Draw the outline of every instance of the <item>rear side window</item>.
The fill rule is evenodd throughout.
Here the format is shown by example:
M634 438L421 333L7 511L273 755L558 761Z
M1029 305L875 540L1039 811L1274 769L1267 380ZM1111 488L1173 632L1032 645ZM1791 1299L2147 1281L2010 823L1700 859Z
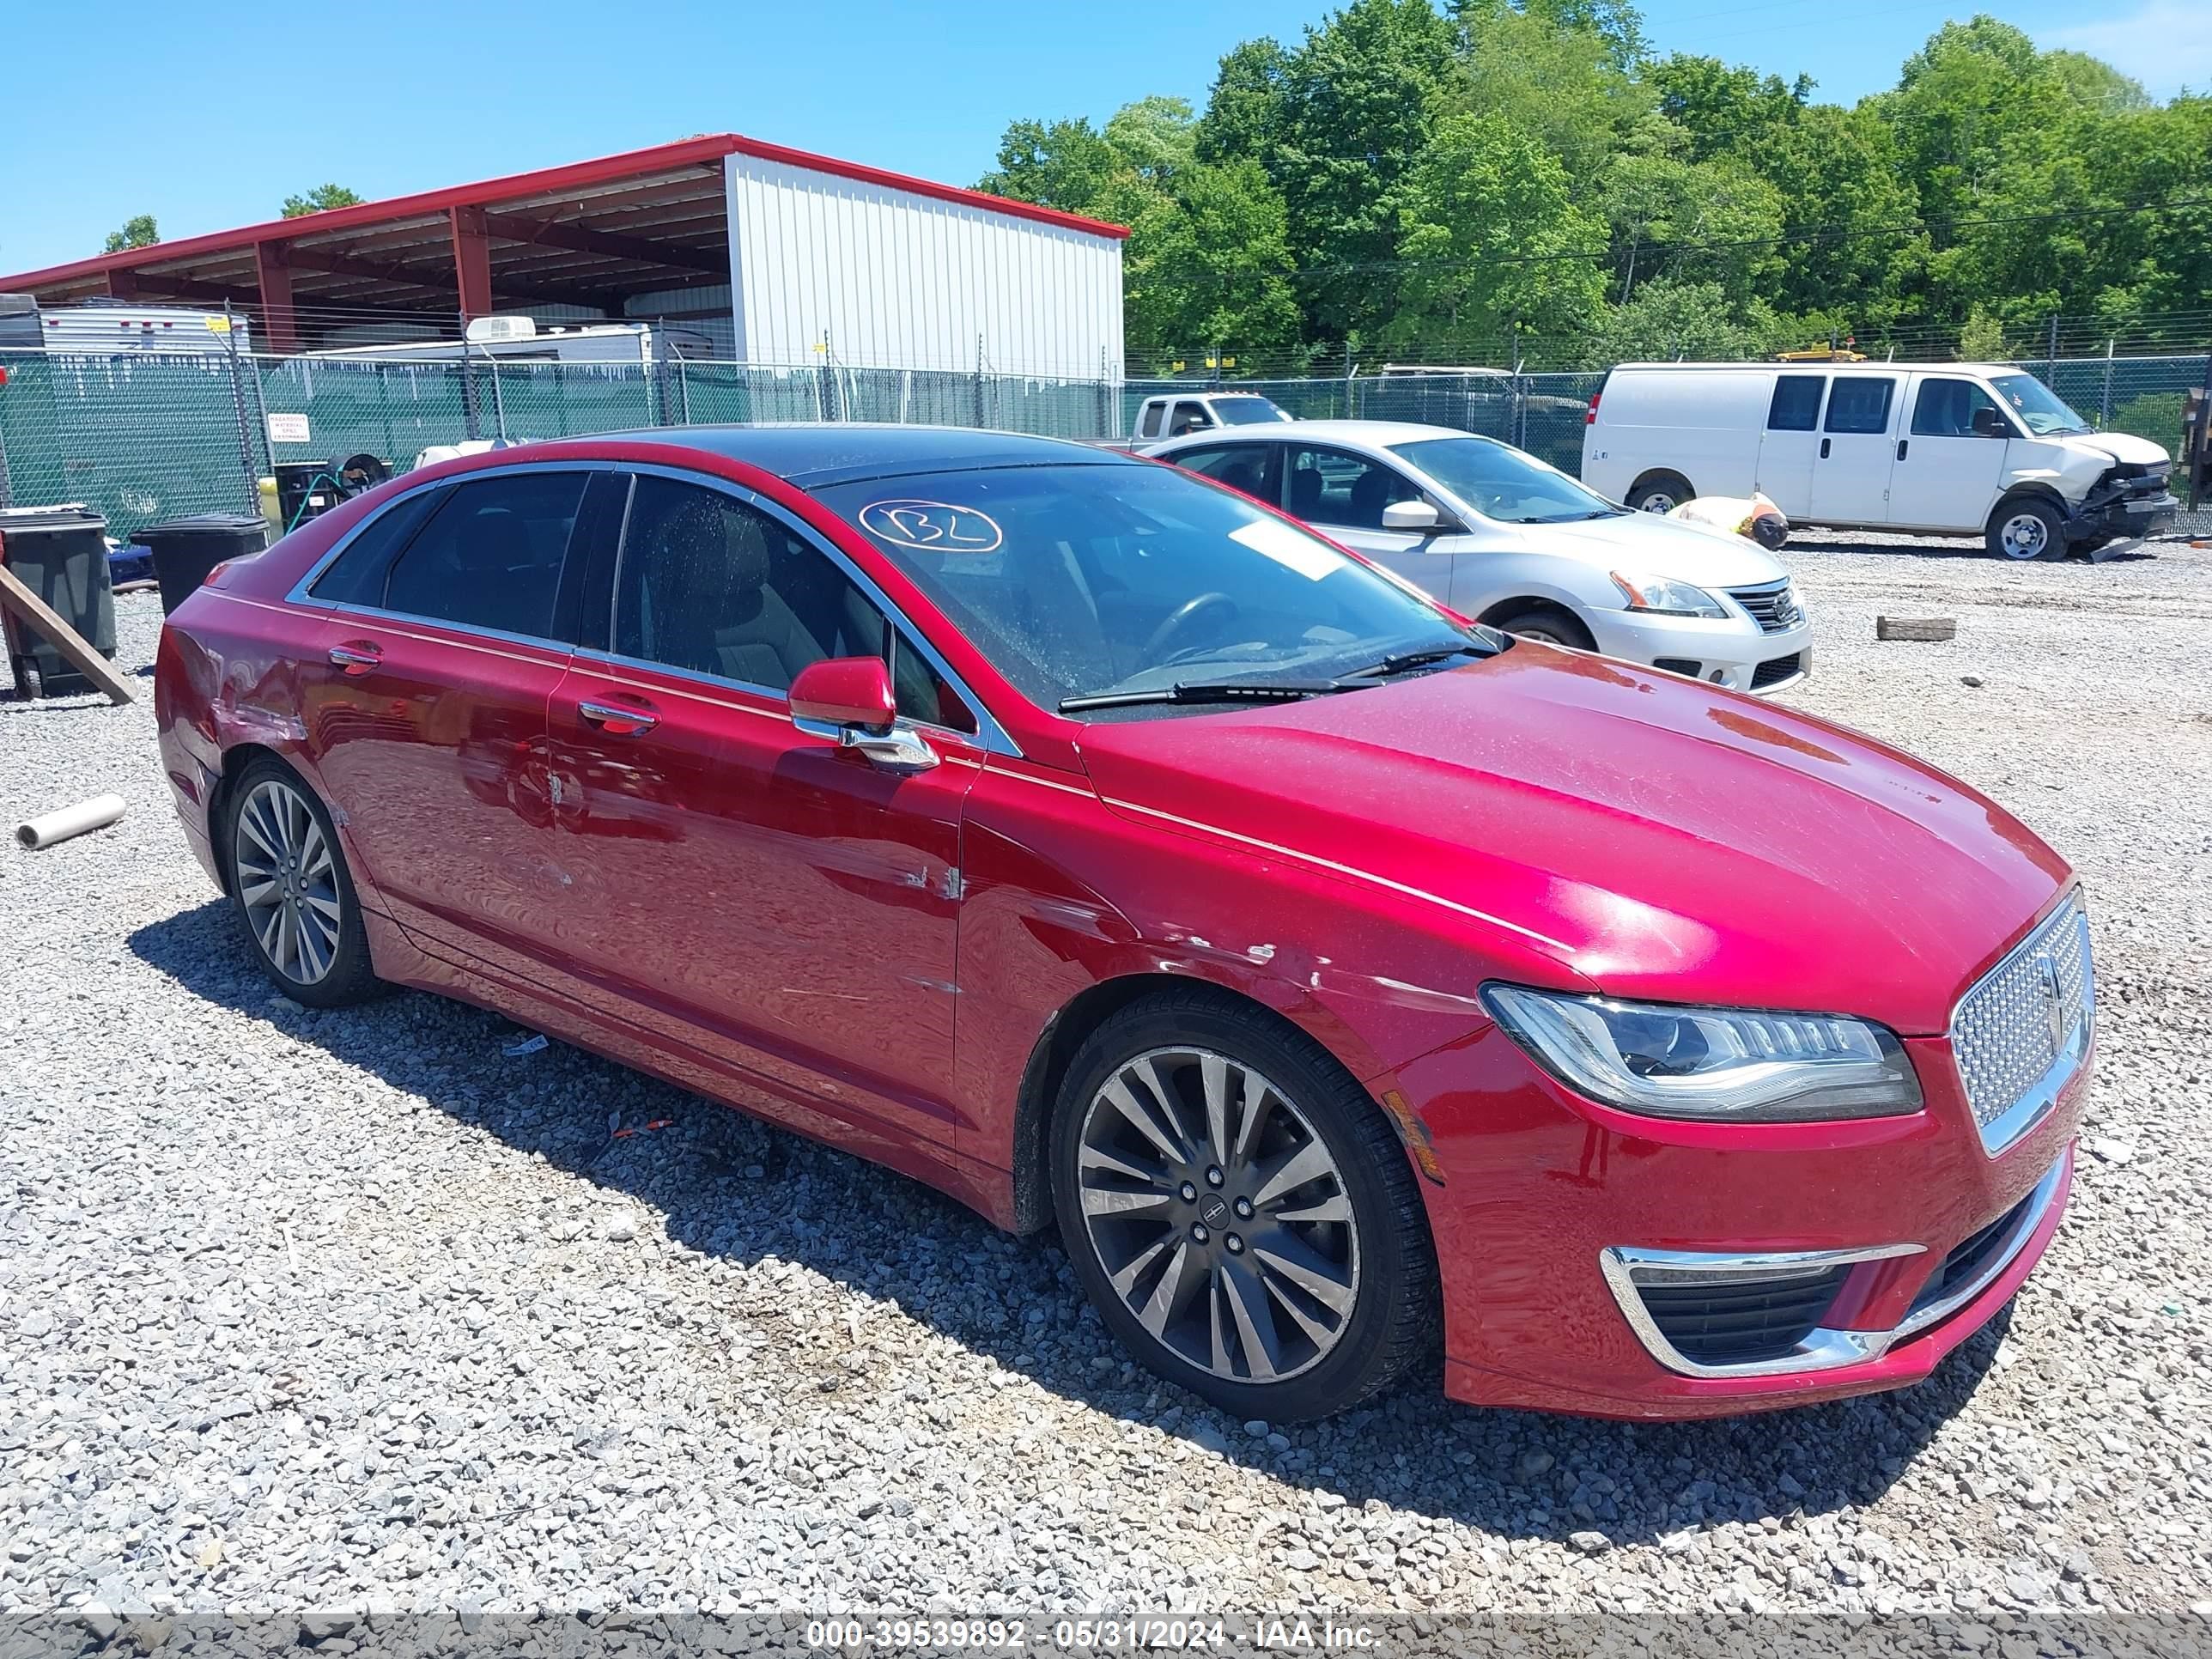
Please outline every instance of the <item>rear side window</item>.
M1837 378L1828 401L1826 430L1831 433L1854 434L1881 434L1887 428L1895 380L1889 377L1844 376Z
M309 591L317 599L337 604L377 605L381 600L386 572L393 560L444 499L447 491L433 489L420 490L380 511L356 532L335 560L314 581Z
M1144 438L1158 438L1162 417L1165 409L1164 401L1153 400L1146 403L1142 408L1138 435Z
M1222 483L1245 494L1272 503L1275 498L1273 458L1280 453L1279 447L1272 444L1240 444L1182 452L1168 458L1175 465Z
M459 484L392 565L385 598L386 608L411 615L533 637L550 637L562 562L587 476L580 471L505 474Z
M1778 376L1767 421L1768 429L1782 431L1814 431L1816 428L1826 376L1785 374Z

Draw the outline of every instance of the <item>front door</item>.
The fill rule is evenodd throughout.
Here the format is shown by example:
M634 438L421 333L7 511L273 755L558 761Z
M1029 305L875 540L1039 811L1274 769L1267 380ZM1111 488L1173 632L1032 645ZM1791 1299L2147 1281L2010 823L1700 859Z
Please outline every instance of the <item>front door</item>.
M323 623L305 702L311 753L345 840L396 922L426 945L526 969L562 902L545 762L548 697L566 671L571 648L557 620L560 578L588 474L562 471L507 472L460 483L444 495L385 568L351 572L350 595Z
M613 580L605 651L588 640L551 699L552 760L570 891L558 938L578 971L612 990L640 1026L765 1088L805 1127L808 1115L949 1145L962 803L981 761L957 698L832 556L778 515L723 488L644 472L636 477ZM866 654L890 659L903 715L927 727L941 763L900 774L794 729L785 694L799 669L825 658Z
M1430 499L1412 481L1383 463L1346 451L1320 446L1290 443L1285 449L1285 511L1417 586L1441 602L1450 603L1453 558L1445 537L1383 529L1382 509L1395 502Z
M1897 441L1890 484L1890 521L1915 528L1980 532L1996 499L2007 465L2010 422L1988 392L1972 380L1954 374L1917 373L1913 376L1907 428ZM1996 436L1976 431L1977 416L1987 429L1994 421Z
M1877 526L1890 521L1888 491L1893 452L1898 378L1891 375L1839 374L1833 377L1813 472L1808 518L1817 522Z
M1788 518L1802 519L1810 515L1814 471L1820 446L1820 417L1828 377L1821 374L1778 374L1759 447L1755 488L1772 500Z

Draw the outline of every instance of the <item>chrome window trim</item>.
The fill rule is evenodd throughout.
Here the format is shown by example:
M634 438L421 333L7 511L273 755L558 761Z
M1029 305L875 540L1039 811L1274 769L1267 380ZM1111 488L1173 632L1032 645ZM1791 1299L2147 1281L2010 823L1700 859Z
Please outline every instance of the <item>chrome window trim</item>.
M573 659L577 666L629 670L676 678L712 690L742 692L781 705L778 709L760 711L775 718L785 719L805 730L805 724L788 713L789 690L672 665L587 647L577 647ZM951 727L901 716L894 720L892 730L909 730L933 734L968 747L986 747L978 733L963 732ZM1010 749L991 751L1016 755L1019 752Z
M656 475L679 483L714 489L764 514L832 562L955 691L975 715L978 729L972 734L934 723L902 718L896 723L940 733L952 741L1008 757L1021 757L1021 750L991 712L915 624L864 569L781 505L732 480L662 464L638 463L621 466L635 476ZM613 653L611 647L615 618L611 601L608 615L610 648L605 652L579 651L579 656L592 656L634 668L675 674L708 684L744 690L787 703L789 691ZM620 580L620 543L613 577ZM626 504L623 532L628 530L629 505Z
M2062 1154L2032 1190L2021 1214L2000 1249L1969 1284L1929 1304L1913 1306L1894 1328L1881 1332L1815 1328L1789 1353L1772 1359L1710 1365L1688 1359L1668 1341L1642 1302L1638 1285L1692 1282L1700 1276L1737 1277L1765 1272L1780 1279L1845 1265L1925 1254L1926 1247L1918 1243L1776 1253L1693 1252L1610 1247L1599 1251L1601 1273L1631 1329L1650 1356L1670 1371L1699 1379L1728 1379L1829 1370L1878 1358L1897 1345L1932 1328L1968 1305L2011 1268L2048 1216L2070 1164L2070 1149Z
M2065 1174L2069 1158L2063 1153L2033 1190L2018 1219L1990 1262L1965 1286L1923 1306L1916 1304L1893 1332L1892 1340L1902 1340L1935 1325L1974 1299L2014 1264L2047 1214Z
M2000 1156L2054 1108L2060 1094L2081 1068L2093 1040L2097 1003L2094 954L2084 945L2081 1017L2071 1038L2039 1077L2008 1109L1986 1125L1976 1124L1986 1157ZM1965 1075L1956 1061L1955 1040L1964 1007L1983 988L2005 973L2021 958L2045 944L2047 936L2062 920L2074 916L2086 929L2087 914L2079 888L2069 890L2061 901L2037 921L2015 945L1970 984L1953 1005L1946 1024L1945 1042L1954 1044L1953 1069L1971 1119L1974 1110Z
M1692 1282L1705 1277L1740 1277L1764 1273L1781 1279L1818 1273L1833 1267L1923 1253L1922 1243L1902 1243L1855 1248L1777 1252L1697 1252L1610 1246L1600 1251L1600 1268L1618 1306L1644 1348L1665 1368L1692 1378L1723 1379L1838 1368L1879 1357L1894 1338L1888 1333L1814 1328L1787 1354L1771 1359L1709 1364L1689 1359L1669 1342L1654 1322L1638 1290L1641 1284Z
M588 460L550 460L488 468L427 480L399 490L337 539L289 590L284 597L288 603L393 617L404 617L432 624L483 633L493 637L542 640L544 636L518 636L441 618L317 599L308 590L356 538L407 500L433 489L463 484L477 479L542 472L619 471L618 463ZM565 648L566 641L550 641Z

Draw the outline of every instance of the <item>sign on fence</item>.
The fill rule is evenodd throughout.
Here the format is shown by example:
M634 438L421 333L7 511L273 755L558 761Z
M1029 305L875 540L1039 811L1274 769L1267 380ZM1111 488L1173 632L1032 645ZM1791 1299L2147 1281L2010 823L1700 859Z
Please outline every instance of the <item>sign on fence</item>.
M303 413L271 413L267 416L267 436L271 444L306 444L312 441L309 416Z

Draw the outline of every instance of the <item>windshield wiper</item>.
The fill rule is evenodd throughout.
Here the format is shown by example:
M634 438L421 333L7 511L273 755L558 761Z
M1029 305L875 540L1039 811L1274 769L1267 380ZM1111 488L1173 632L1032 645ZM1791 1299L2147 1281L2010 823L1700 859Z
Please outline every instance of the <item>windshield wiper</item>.
M1443 661L1455 656L1464 655L1486 659L1497 653L1494 648L1470 642L1458 642L1390 654L1367 667L1352 672L1353 678L1368 678L1382 677Z
M1142 705L1285 702L1365 689L1364 684L1331 680L1303 681L1185 681L1164 688L1083 695L1062 699L1056 707L1062 713Z

